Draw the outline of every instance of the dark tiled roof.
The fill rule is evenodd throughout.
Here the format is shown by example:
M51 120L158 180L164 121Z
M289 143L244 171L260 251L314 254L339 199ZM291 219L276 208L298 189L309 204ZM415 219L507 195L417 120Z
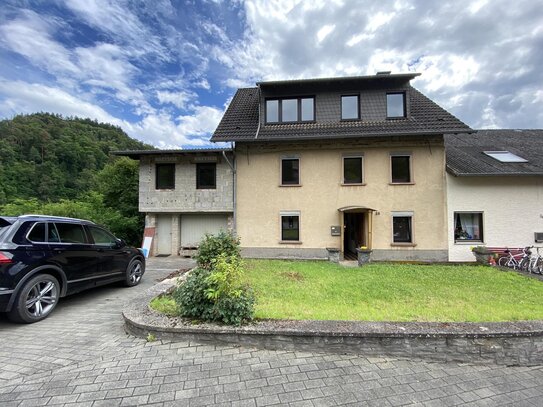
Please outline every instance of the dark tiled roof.
M436 134L466 132L472 131L468 126L415 89L410 87L407 94L410 99L410 117L406 119L399 119L376 121L346 121L284 124L264 125L259 128L259 89L255 87L238 90L211 139L215 142L226 141L275 141L365 137Z
M191 149L184 149L156 150L135 150L113 151L110 153L113 155L122 156L126 156L135 159L139 159L140 156L149 155L169 155L173 154L180 155L191 155L204 154L215 153L230 152L233 150L230 148L195 148Z
M317 78L305 79L285 80L271 81L257 82L257 85L264 86L286 85L291 84L303 84L308 83L312 84L317 83L333 83L350 81L351 82L364 82L386 80L388 81L396 79L411 80L420 75L420 73L394 74L387 73L389 74L380 74L364 76L336 77Z
M517 130L502 129L498 130L480 130L475 133L469 134L447 135L445 138L447 171L456 176L484 176L543 175L543 130ZM508 151L529 161L521 163L504 163L486 155L483 151Z

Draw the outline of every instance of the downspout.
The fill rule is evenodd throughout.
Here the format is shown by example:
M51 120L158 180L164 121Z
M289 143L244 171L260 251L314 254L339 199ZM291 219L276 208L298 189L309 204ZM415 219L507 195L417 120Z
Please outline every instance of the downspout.
M233 155L233 162L230 162L227 156L225 151L222 152L223 157L230 167L232 171L233 183L233 231L235 236L237 228L236 211L236 177L237 179L236 172L235 147L234 143L231 142L231 146Z
M260 85L258 85L258 125L255 137L255 141L258 138L260 130L261 124L261 92Z

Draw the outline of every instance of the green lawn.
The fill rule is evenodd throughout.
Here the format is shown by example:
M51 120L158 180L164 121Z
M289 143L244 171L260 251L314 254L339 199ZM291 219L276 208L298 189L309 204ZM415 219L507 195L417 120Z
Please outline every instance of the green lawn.
M499 321L543 319L543 282L510 272L506 272L483 266L445 266L372 263L361 268L345 268L328 262L306 261L246 260L247 277L257 295L256 318L293 319L392 321Z

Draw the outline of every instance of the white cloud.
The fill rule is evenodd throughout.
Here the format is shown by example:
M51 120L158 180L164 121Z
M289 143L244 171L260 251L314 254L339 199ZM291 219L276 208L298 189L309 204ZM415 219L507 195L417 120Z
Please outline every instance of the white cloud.
M195 100L197 98L197 94L193 92L183 91L176 92L164 91L157 91L157 98L162 105L168 103L172 104L180 109L185 109L188 103Z
M47 21L34 12L26 9L18 18L4 23L0 27L0 42L4 47L20 54L24 56L35 65L52 72L70 73L75 74L79 73L78 67L72 62L70 52L64 47L52 38L51 33L57 28L53 22Z
M0 94L2 94L4 99L0 101L0 114L5 117L14 115L20 113L31 113L41 111L58 113L69 116L88 117L118 125L122 123L121 121L112 116L99 106L85 101L71 95L63 90L39 84L32 84L21 81L0 81Z
M318 30L316 35L317 37L317 42L320 43L330 34L334 31L336 25L332 24L331 24L323 26L320 30Z

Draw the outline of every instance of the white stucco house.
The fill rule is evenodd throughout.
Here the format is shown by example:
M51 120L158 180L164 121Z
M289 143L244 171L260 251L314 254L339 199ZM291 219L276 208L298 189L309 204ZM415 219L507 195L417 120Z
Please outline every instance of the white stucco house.
M449 261L456 262L475 261L471 248L478 245L506 247L520 247L540 244L538 233L543 237L543 130L480 130L476 133L461 135L448 135L445 140L446 150L447 212L449 244Z

